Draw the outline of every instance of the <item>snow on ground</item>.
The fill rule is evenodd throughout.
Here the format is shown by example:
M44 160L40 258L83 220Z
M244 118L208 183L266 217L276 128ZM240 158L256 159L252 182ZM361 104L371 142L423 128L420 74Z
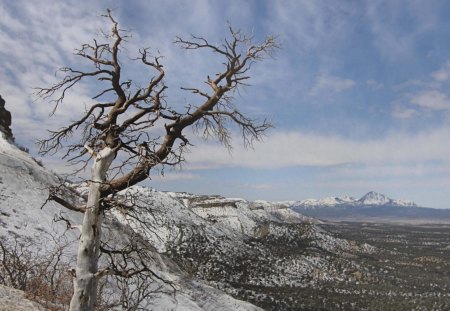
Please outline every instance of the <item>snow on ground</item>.
M66 231L66 223L54 223L53 218L61 213L73 224L80 224L82 220L82 214L65 210L57 204L50 202L41 209L48 196L48 187L62 183L58 177L46 169L42 167L25 152L8 142L0 132L0 236L3 240L8 241L15 236L21 237L35 242L35 245L43 245L49 241L50 235L60 236L63 232L68 240L77 240L79 233L75 230ZM252 304L235 299L221 291L210 286L202 281L193 279L180 269L173 261L155 252L149 263L154 268L158 269L159 275L165 279L174 281L177 291L175 295L169 294L162 294L152 301L154 310L262 310ZM165 243L176 237L177 232L173 229L180 225L205 226L205 220L195 214L184 206L181 201L166 194L160 193L148 188L134 187L128 191L142 193L150 206L165 212L166 217L150 213L146 215L157 227L157 231L153 236L149 235L150 240L159 250L164 251ZM72 250L72 259L76 246L74 242ZM126 230L115 233L120 237ZM122 217L119 212L114 212L118 217ZM137 231L144 229L135 227Z
M310 218L302 215L290 209L286 205L260 200L251 202L243 199L224 198L219 196L210 197L206 196L201 196L182 194L183 201L187 207L191 208L193 212L205 219L223 228L228 228L232 231L252 236L261 223L270 221L292 223L298 223L306 221L315 221ZM177 194L172 194L172 196L177 196Z
M225 198L218 196L202 196L185 193L163 192L140 186L134 186L120 193L124 202L134 205L134 209L112 209L113 221L104 223L110 226L107 232L117 239L130 232L137 232L155 248L147 263L162 278L173 281L177 289L176 294L161 294L158 298L153 300L155 310L262 310L252 305L233 298L222 291L209 285L221 285L221 280L210 283L192 277L164 254L177 246L181 249L210 257L210 265L199 266L198 277L211 275L211 271L219 274L225 271L216 271L230 265L241 255L260 256L268 259L267 264L267 275L262 277L256 269L248 284L260 285L269 284L294 284L301 287L302 276L324 270L330 263L319 254L292 256L292 258L274 257L269 248L258 248L259 243L248 245L249 238L278 241L287 245L296 239L312 240L309 245L338 254L355 250L358 246L352 245L347 241L335 238L314 225L317 221L291 210L286 204L276 203L261 200L252 202L237 198ZM43 242L52 231L61 234L67 230L64 223L53 224L53 218L61 212L62 208L51 202L40 209L48 194L47 187L61 183L55 175L39 165L27 154L0 137L0 236L7 238L16 235ZM66 217L74 224L80 224L83 215L68 211L63 211ZM75 241L78 237L78 232L69 229L66 236ZM75 191L82 193L86 190L86 185L73 185ZM327 279L333 273L323 273L318 279ZM118 225L113 225L115 220Z
M0 208L1 212L0 225L0 235L4 237L9 237L16 235L33 239L39 239L46 234L55 234L59 236L63 234L66 230L66 224L62 223L54 223L53 218L61 212L72 222L75 224L81 223L82 215L69 211L62 211L60 206L52 202L50 202L41 208L48 196L48 187L52 185L56 185L61 182L54 174L42 167L36 162L26 153L8 142L0 135ZM66 237L70 240L77 240L78 234L72 231L68 231Z

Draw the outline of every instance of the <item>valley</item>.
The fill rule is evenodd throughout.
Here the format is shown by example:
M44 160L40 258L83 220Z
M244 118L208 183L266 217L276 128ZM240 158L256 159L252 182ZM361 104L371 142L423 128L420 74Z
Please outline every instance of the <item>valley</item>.
M448 310L450 306L450 272L450 229L445 225L401 225L353 222L325 223L320 226L344 238L360 242L369 243L382 251L366 254L357 254L355 260L361 267L366 267L367 279L353 284L345 283L328 284L319 290L325 299L336 304L346 302L345 310ZM322 306L331 310L334 308ZM320 299L312 302L317 303Z
M264 224L271 234L244 239L245 248L240 249L230 248L220 250L210 245L227 245L222 241L209 242L207 237L198 238L177 246L169 255L182 266L188 267L191 274L208 281L236 298L248 301L267 310L446 310L450 308L449 274L450 260L450 229L444 225L434 225L418 226L349 222L332 223L328 222L316 225L306 223L292 224L287 226L274 223Z
M402 226L368 223L327 223L319 226L336 236L353 242L351 248L335 253L315 244L303 234L308 230L307 226L299 225L290 228L290 233L297 232L296 236L283 235L276 238L266 237L247 241L247 250L231 260L232 255L216 257L209 252L193 255L181 250L175 258L182 266L196 258L203 258L192 272L196 276L207 280L239 299L248 301L268 310L448 310L450 306L450 238L450 229L444 226ZM294 264L303 260L309 263L309 267L303 270ZM370 243L375 249L356 246Z

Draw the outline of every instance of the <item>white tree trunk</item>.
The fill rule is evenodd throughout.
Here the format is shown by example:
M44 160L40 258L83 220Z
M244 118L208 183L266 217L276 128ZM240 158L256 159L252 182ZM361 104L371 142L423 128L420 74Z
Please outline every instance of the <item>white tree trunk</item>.
M102 214L100 203L101 196L100 191L102 185L106 179L106 173L115 157L116 150L106 147L94 156L94 163L92 169L92 179L90 183L86 210L81 229L81 235L77 254L76 273L74 280L74 292L71 300L70 307L70 311L93 311L97 300L98 270L98 262L101 236Z

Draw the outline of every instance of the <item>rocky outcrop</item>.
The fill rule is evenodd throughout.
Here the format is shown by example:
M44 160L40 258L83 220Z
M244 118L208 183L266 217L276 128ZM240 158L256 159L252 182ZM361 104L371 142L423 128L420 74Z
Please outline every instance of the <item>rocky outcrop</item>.
M2 285L0 285L0 310L5 311L46 311L47 309L37 303L32 301L25 298L26 294L22 291L15 289L10 288Z
M11 125L11 114L5 107L5 100L0 96L0 132L4 133L7 139L14 141L14 138L10 127Z

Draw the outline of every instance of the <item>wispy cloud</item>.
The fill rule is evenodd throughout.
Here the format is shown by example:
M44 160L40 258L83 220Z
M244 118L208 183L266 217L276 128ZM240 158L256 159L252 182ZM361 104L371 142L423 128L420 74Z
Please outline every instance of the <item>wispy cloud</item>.
M431 76L432 76L434 80L441 82L447 81L449 79L450 75L450 61L447 61L440 69L434 72L432 72Z
M344 165L335 167L330 170L330 173L340 176L339 178L347 179L351 178L359 180L364 178L373 180L374 179L388 179L401 177L424 178L431 175L435 177L450 173L449 161L446 160L442 161L418 162L410 164L374 163L369 165Z
M298 50L307 51L313 49L319 46L331 45L343 39L347 30L352 26L351 17L357 13L352 5L337 4L332 1L305 1L289 0L287 1L276 1L268 2L270 18L269 26L273 29L282 30L281 34L284 40L288 41L297 46Z
M438 9L434 3L418 1L410 1L404 0L402 1L370 1L366 2L366 17L369 23L369 26L373 35L373 42L375 46L386 59L392 61L400 61L408 59L417 51L416 46L419 37L435 26L436 22L436 13ZM408 27L405 26L405 18L414 22L408 23Z
M59 128L75 118L84 111L84 106L92 103L92 85L90 81L82 82L68 92L54 117L48 118L54 106L48 101L36 100L34 87L49 87L64 76L53 74L64 65L79 69L87 69L81 58L73 55L76 48L80 48L83 43L89 43L103 29L108 32L110 25L106 19L100 17L105 11L107 3L88 2L84 1L75 5L76 1L57 2L50 0L35 2L19 0L1 5L2 17L0 23L0 58L4 65L0 67L0 77L1 93L7 102L8 108L13 113L13 129L18 140L30 146L32 151L36 151L33 143L36 139L47 137L46 130ZM180 23L172 27L173 23L166 23L156 31L152 31L150 35L144 30L155 28L148 24L150 19L139 20L141 28L133 33L133 37L127 40L128 47L122 50L122 61L131 66L131 70L123 72L125 76L141 72L133 77L138 84L141 77L148 79L148 73L141 70L134 70L133 63L130 59L136 56L139 47L153 45L161 49L166 52L164 62L171 77L183 77L187 81L194 81L201 85L208 74L213 75L215 69L204 55L193 55L185 56L186 53L173 53L174 47L172 43L175 36L175 30L180 31ZM214 32L213 22L214 16L207 1L197 1L191 14L186 15L184 11L174 10L176 4L161 6L153 15L181 21L190 25L201 25L206 34ZM124 9L117 9L114 13L119 22L125 18ZM131 23L123 23L123 29L134 28ZM199 70L188 69L185 63L189 62ZM167 83L172 84L177 79L171 78ZM203 69L201 78L198 72ZM174 12L178 12L179 16L174 16ZM136 5L144 5L143 1ZM222 29L227 27L216 25ZM181 16L191 16L186 19ZM192 4L186 5L187 9Z
M450 110L450 100L447 95L438 90L426 90L414 95L411 99L411 103L423 108L434 110Z
M19 0L6 4L1 4L2 14L0 37L0 58L4 66L0 66L0 81L2 96L7 100L8 106L14 116L13 129L28 135L17 135L18 140L30 145L38 138L46 137L46 128L55 129L74 119L83 112L84 106L92 103L92 83L81 83L67 93L64 103L53 118L47 118L54 106L47 101L35 101L35 97L33 87L49 87L62 77L53 75L58 68L68 66L78 69L88 66L80 58L73 55L74 50L83 44L89 42L103 29L108 31L110 25L106 19L100 18L110 1L103 3L83 1L80 5L73 5L77 1L59 2L45 0L35 3ZM132 30L133 36L127 40L126 47L121 51L124 70L123 75L124 79L130 78L138 84L148 83L148 73L130 59L136 57L139 48L151 46L154 53L164 55L162 62L167 73L165 83L169 87L167 101L170 106L183 108L188 104L197 105L199 100L188 93L180 90L180 86L204 88L209 87L204 83L208 76L213 76L223 69L221 55L199 51L187 51L179 49L172 41L178 35L189 38L191 34L204 36L210 40L211 44L219 44L229 34L227 30L227 16L236 20L235 27L249 27L242 31L251 32L252 19L248 18L244 20L243 16L252 11L250 4L244 4L236 1L225 4L213 5L210 1L198 0L187 3L182 1L151 3L158 9L151 10L148 3L144 1L135 1L133 9L137 11L131 16L125 7L120 7L114 10L115 17L120 21L123 28ZM261 67L256 79L260 85L271 78L271 73ZM260 35L255 35L255 40L261 39ZM115 8L116 4L109 7Z
M396 118L403 119L409 119L417 115L418 113L415 109L399 106L395 106L393 111L392 112L392 116Z
M423 172L443 169L449 156L450 129L442 118L450 112L450 94L447 90L450 79L450 62L443 51L448 50L447 34L449 22L438 7L449 9L443 1L390 1L340 2L329 0L248 1L231 0L226 2L202 0L183 1L137 0L123 5L113 0L98 1L76 0L59 1L49 0L34 1L17 0L0 2L0 39L0 91L13 115L13 130L18 141L33 150L35 139L46 137L46 129L55 129L75 118L90 102L92 84L82 84L67 95L65 103L53 118L47 118L53 106L47 102L35 101L32 87L52 85L58 79L53 73L61 66L86 67L72 52L84 42L90 42L102 27L107 31L111 25L98 16L108 7L115 8L114 13L123 28L132 30L133 36L122 51L125 78L132 78L139 83L146 83L149 73L131 61L141 47L151 47L153 52L164 56L162 62L167 73L167 105L176 108L199 104L198 99L180 90L179 86L207 88L203 81L223 69L219 55L180 50L172 43L176 34L187 38L191 34L206 36L213 44L221 43L227 33L227 20L259 41L266 34L279 35L283 48L271 59L252 67L250 86L235 93L237 106L252 117L273 119L279 127L252 150L242 149L237 136L231 156L220 146L194 141L195 147L185 156L189 161L181 173L167 172L165 177L154 181L183 191L184 187L199 188L198 183L211 188L212 175L218 174L217 189L229 188L242 194L253 193L256 197L268 194L297 196L298 191L288 187L279 187L270 181L279 171L281 181L292 170L299 172L295 183L300 185L300 177L313 170L324 174L319 181L303 181L302 187L319 191L354 188L365 190L369 187L418 187L423 176L423 184L432 185L434 176L422 175L417 167L423 164ZM233 172L247 169L250 174L270 171L270 178L259 179L254 176L231 187L223 187L223 177L234 178ZM443 176L438 178L441 186L433 195L448 188L448 177ZM51 166L58 170L68 171L61 162L53 161ZM348 173L332 169L351 166ZM427 165L431 161L442 163L432 168ZM325 100L336 105L315 105ZM210 168L226 168L210 174ZM407 178L419 177L409 184Z
M397 118L407 119L419 116L423 114L423 112L430 113L434 112L439 113L443 111L450 111L450 99L445 91L447 88L446 82L450 76L450 61L446 61L439 69L427 74L424 78L410 80L397 86L395 89L402 92L403 94L404 103L400 105L395 105L392 115Z
M356 82L350 79L326 75L319 75L316 80L316 81L309 94L312 96L316 96L322 92L331 92L338 93L351 88L355 86Z
M209 168L230 167L261 168L270 169L301 166L329 166L353 163L408 163L422 161L431 161L447 159L450 153L450 146L444 142L450 141L450 128L445 127L432 131L415 134L401 133L396 133L374 140L353 140L346 138L313 134L305 134L297 132L287 131L274 132L265 139L263 143L256 144L253 149L247 150L237 143L231 154L224 152L223 147L209 144L200 144L187 155L188 166ZM239 136L234 141L239 142Z
M74 6L67 2L44 1L39 3L20 1L9 2L7 7L2 3L2 18L0 36L1 51L0 56L5 65L0 70L0 83L2 87L1 91L13 115L13 129L19 141L24 141L34 150L33 142L38 138L46 137L46 128L57 128L72 118L78 111L82 111L84 103L90 100L86 93L87 87L82 85L69 94L63 107L58 112L57 117L50 119L48 117L53 107L51 104L36 100L34 87L47 87L56 82L54 73L57 69L65 65L73 64L74 60L70 58L75 48L88 41L98 30L101 24L99 19L93 18L92 7Z

